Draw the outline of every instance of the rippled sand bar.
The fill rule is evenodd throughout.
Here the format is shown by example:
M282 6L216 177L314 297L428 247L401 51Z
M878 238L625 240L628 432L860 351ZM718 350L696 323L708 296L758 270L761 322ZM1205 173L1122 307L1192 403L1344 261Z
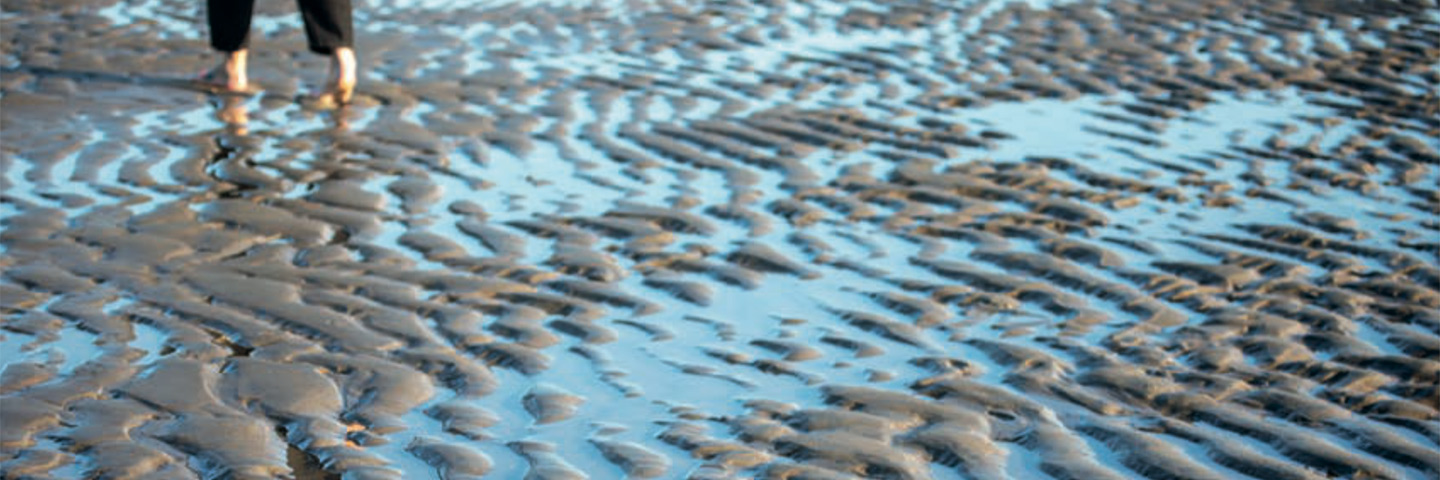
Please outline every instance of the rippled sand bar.
M1427 479L1440 476L1440 10L1434 0L834 1L777 0L357 1L361 81L354 105L328 110L295 99L322 79L325 59L309 54L291 1L260 1L249 67L258 95L212 95L187 81L211 62L198 3L178 0L4 1L0 22L0 478L307 479L843 479Z

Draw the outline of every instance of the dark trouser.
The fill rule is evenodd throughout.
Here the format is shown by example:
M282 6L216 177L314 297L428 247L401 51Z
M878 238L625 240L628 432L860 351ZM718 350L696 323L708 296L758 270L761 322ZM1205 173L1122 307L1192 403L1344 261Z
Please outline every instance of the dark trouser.
M330 55L337 48L353 46L352 0L297 0L304 23L310 50L320 54ZM208 0L207 14L210 30L212 47L223 52L232 52L247 48L253 10L255 0Z

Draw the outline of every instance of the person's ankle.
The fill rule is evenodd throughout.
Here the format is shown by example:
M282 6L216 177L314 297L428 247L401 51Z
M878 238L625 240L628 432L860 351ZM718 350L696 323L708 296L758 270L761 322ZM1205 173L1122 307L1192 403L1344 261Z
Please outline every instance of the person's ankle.
M327 90L333 101L339 104L349 103L357 81L357 63L353 49L346 47L339 47L332 52L330 82L327 86Z
M336 86L341 87L353 86L356 81L356 59L353 49L346 47L336 48L333 55L334 82L336 82Z
M223 64L226 80L226 88L237 91L246 89L248 87L247 66L248 54L247 50L239 50L227 54Z

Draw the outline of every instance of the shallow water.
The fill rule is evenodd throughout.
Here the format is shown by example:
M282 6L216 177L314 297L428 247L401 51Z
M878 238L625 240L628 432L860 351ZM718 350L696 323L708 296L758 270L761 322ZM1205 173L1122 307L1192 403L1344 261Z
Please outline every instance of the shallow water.
M1440 316L1439 112L1432 92L1440 88L1440 9L1431 2L1358 6L1315 2L738 2L565 1L373 2L356 9L363 82L354 106L321 111L294 98L323 77L324 60L305 53L298 17L288 2L260 2L250 70L262 93L248 97L211 96L180 81L209 63L192 2L140 0L83 8L36 2L6 3L0 57L0 365L0 476L26 478L471 478L1327 478L1429 478L1440 474Z

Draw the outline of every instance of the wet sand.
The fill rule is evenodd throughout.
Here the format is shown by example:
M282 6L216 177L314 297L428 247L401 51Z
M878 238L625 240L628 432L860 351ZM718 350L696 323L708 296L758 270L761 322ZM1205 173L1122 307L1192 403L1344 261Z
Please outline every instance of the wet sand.
M294 98L322 78L324 60L308 54L290 2L261 2L250 65L258 96L214 96L182 82L210 63L194 2L13 2L0 15L0 478L696 478L1423 479L1440 472L1440 9L1433 0L1349 1L882 2L744 1L365 2L357 14L363 78L354 106L324 111Z

